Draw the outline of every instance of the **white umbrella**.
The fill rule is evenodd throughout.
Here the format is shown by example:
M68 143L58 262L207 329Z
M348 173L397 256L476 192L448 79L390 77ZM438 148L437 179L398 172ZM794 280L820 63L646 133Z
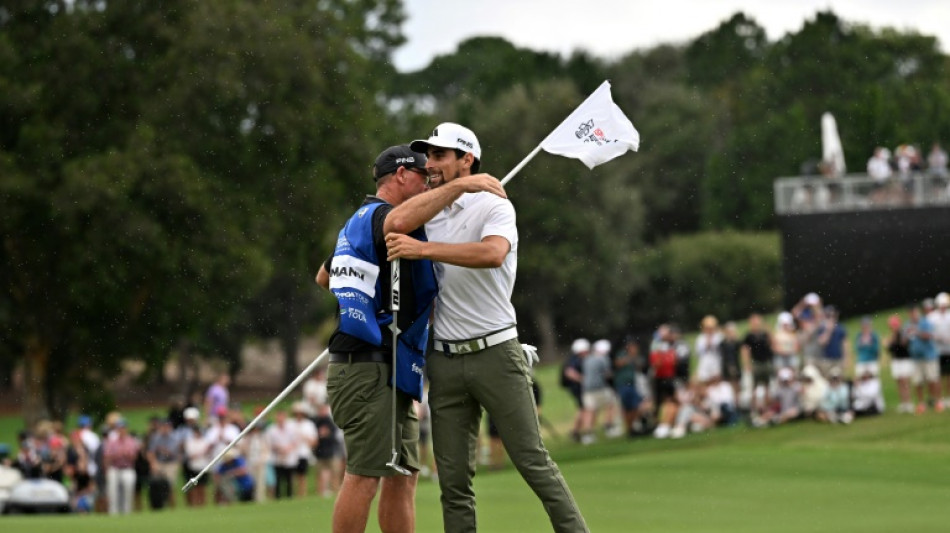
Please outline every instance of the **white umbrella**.
M822 142L822 161L830 168L832 177L838 177L843 175L846 169L842 145L839 135L835 119L830 113L826 112L822 116L821 120Z

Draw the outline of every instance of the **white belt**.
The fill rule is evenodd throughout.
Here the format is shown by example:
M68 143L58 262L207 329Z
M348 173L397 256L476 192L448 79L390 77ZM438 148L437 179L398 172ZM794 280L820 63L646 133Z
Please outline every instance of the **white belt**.
M463 341L447 341L434 339L434 348L445 353L458 354L477 352L518 337L517 328L513 326L507 329L479 338Z

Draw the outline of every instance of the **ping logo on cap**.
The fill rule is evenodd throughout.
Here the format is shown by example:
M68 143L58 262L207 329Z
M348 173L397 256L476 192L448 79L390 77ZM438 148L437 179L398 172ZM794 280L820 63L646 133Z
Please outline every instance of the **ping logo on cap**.
M474 149L474 144L471 142L461 138L457 138L457 143L470 149Z
M416 158L412 157L402 157L400 158L396 158L395 161L396 164L410 163L414 163Z

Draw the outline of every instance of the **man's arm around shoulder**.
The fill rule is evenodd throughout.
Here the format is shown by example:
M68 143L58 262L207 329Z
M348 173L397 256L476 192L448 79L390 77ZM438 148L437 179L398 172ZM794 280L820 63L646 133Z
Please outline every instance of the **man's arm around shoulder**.
M507 198L505 191L498 180L489 174L476 174L476 175L457 178L444 185L417 195L405 201L391 211L386 218L383 228L386 235L393 233L406 234L410 233L430 220L443 209L460 197L463 193L472 192L490 192L502 198Z

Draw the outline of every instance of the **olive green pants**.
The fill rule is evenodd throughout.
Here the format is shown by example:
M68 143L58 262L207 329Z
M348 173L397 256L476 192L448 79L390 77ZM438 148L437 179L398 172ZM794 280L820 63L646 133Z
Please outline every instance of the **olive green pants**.
M508 455L522 476L541 501L555 532L588 532L587 527L570 491L557 466L551 459L541 439L536 409L530 383L531 379L519 341L514 339L478 352L463 354L447 354L437 350L432 351L427 361L433 449L437 467L443 513L444 529L447 533L475 532L477 528L474 491L472 481L476 465L477 439L483 407L494 421Z

